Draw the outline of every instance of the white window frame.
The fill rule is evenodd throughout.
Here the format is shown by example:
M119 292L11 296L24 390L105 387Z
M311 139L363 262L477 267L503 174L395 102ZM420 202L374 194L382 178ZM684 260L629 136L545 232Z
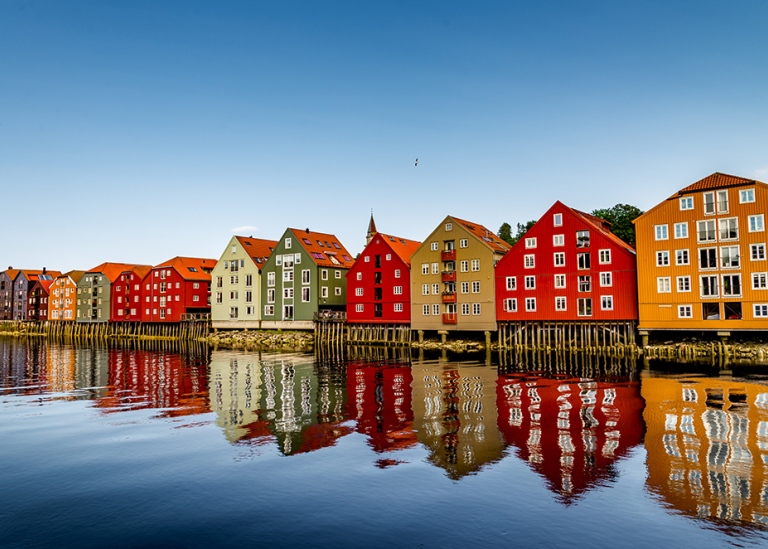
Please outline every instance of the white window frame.
M671 278L668 276L664 277L657 277L657 293L671 293Z
M506 290L511 291L517 290L516 289L516 277L514 276L510 276L506 277Z
M525 298L525 308L526 312L535 312L536 310L536 298L534 297L529 297Z
M612 287L612 272L608 271L599 273L600 277L600 281L599 283L600 287Z
M694 201L692 196L685 196L681 197L679 201L680 211L693 210L694 208Z
M535 268L535 255L533 254L525 254L524 257L524 267L527 269L531 268Z
M555 311L567 311L567 297L565 296L556 296L555 299Z
M555 213L557 214L553 214L553 226L558 227L562 226L563 222L562 214L560 213Z
M756 215L752 215L748 217L748 232L752 233L755 232L764 232L764 214L758 214Z
M754 243L750 245L750 261L764 261L766 258L766 243Z
M749 189L743 189L739 191L739 204L750 203L755 202L755 191L754 187Z
M682 276L676 276L676 284L677 292L682 293L691 292L691 277L687 275Z
M613 295L600 295L601 303L601 310L606 311L613 310Z
M664 240L668 240L668 226L669 225L665 224L654 225L655 240L658 241Z
M689 249L679 249L675 250L676 256L676 265L690 265L690 254Z
M565 245L565 239L564 234L556 234L554 235L553 236L553 247L561 247Z
M554 277L554 287L558 289L562 289L566 288L567 283L566 280L566 275L564 274L555 274Z
M693 308L691 304L682 304L678 306L678 318L682 319L689 318L693 318L692 312Z
M532 275L527 275L529 276L525 276L525 288L526 290L535 289L536 287L536 277Z
M679 239L688 238L688 222L679 222L673 224L674 232L674 238Z
M565 265L565 252L554 252L553 254L553 258L554 266L557 267L564 267Z
M525 248L528 249L535 249L537 246L537 238L535 237L531 237L529 238L525 238Z

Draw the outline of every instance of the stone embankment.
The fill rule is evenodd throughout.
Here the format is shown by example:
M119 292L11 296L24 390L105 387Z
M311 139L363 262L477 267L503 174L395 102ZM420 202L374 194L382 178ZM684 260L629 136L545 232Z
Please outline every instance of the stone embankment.
M314 337L313 332L303 331L269 331L236 330L232 331L221 331L210 333L208 337L200 340L206 342L215 348L242 349L258 349L273 350L277 349L309 351L313 349L314 343Z

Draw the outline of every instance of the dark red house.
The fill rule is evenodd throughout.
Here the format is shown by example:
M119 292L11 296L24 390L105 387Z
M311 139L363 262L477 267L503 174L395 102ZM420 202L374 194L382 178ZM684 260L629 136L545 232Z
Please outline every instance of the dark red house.
M113 295L110 301L110 322L137 322L142 321L142 308L143 284L145 279L151 271L151 267L142 265L130 266L118 276L111 288Z
M27 315L27 319L31 321L47 321L49 304L50 288L54 280L40 278L31 284L28 294Z
M558 201L553 205L498 263L495 270L497 321L599 321L638 320L635 250L610 232L608 223L594 216L572 209Z
M190 315L210 315L211 273L218 260L213 259L182 257L176 257L154 267L144 282L142 321L147 322L178 322Z
M347 323L400 324L409 324L411 318L410 303L411 299L410 284L410 258L422 243L377 232L371 236L365 248L346 275L347 279Z

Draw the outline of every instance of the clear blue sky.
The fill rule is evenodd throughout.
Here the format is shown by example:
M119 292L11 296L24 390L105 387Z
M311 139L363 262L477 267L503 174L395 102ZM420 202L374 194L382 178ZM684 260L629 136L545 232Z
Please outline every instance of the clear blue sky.
M155 1L1 0L0 5L0 268L88 269L106 260L156 264L177 255L218 258L233 233L277 239L288 226L335 233L352 253L361 251L371 207L380 231L423 240L447 214L463 217L498 231L499 225L538 218L556 199L586 212L624 202L648 209L680 188L716 171L768 181L768 2L653 1L649 2L283 1Z

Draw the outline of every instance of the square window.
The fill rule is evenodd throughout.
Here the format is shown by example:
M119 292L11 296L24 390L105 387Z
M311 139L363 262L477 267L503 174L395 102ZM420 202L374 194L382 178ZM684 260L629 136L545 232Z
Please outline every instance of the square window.
M679 305L678 308L678 318L692 318L692 306L690 305Z
M748 220L749 232L760 232L764 231L764 215L762 214L750 216L749 215Z
M755 201L755 196L754 189L745 189L739 191L739 199L740 203L750 203Z
M758 244L752 244L750 247L750 257L752 261L764 260L766 259L765 248L765 243L760 243Z
M525 288L528 289L535 289L535 276L526 276L525 279Z
M526 298L526 311L531 312L535 312L536 310L536 298Z
M566 311L567 309L567 301L566 297L562 296L557 296L559 297L555 297L555 310L558 311Z
M680 198L680 210L683 211L688 210L692 210L694 206L693 199L693 197L689 196L684 197Z
M752 274L752 289L759 290L763 290L768 288L767 283L767 279L768 273L764 272L757 272Z
M669 251L663 250L665 251L656 251L656 266L662 267L665 266L669 266Z
M535 266L535 256L532 254L526 254L524 257L524 264L525 268L534 268Z
M668 226L665 224L662 225L655 225L654 229L655 231L655 240L668 240Z
M676 250L676 265L689 265L689 249L682 249L680 250Z
M537 239L534 237L530 238L526 238L525 241L525 248L529 249L536 248L537 246Z
M511 291L512 290L516 290L516 277L506 277L506 289Z
M677 292L691 292L690 276L679 276L676 278L677 286Z
M562 214L558 213L553 215L553 225L556 227L562 226Z
M671 293L671 282L670 277L657 277L657 289L658 293Z
M675 239L688 238L688 222L682 222L680 223L674 223L674 234Z
M564 235L562 234L555 234L557 235L553 235L553 246L557 247L564 246Z
M563 274L556 274L554 277L554 287L560 289L566 288L566 276Z

